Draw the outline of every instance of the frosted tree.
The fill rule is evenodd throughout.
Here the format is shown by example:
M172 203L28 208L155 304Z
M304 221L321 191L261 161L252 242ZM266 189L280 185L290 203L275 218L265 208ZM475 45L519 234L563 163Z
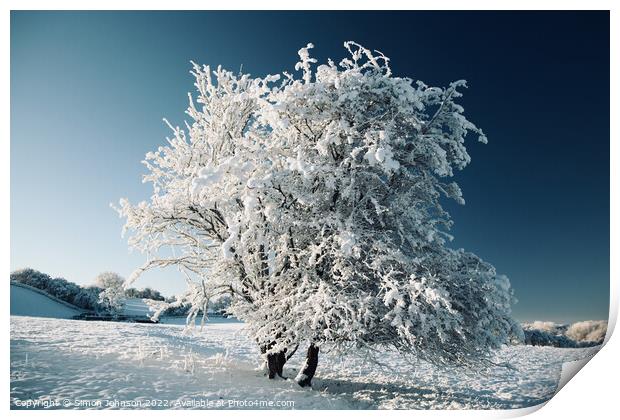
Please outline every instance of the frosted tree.
M300 345L308 345L307 357L296 379L301 386L310 385L318 363L319 347L339 350L395 348L402 353L440 363L472 363L480 360L520 330L510 316L512 295L508 279L474 254L448 248L451 219L440 203L447 198L464 204L459 186L448 178L471 162L464 143L470 132L486 143L483 132L466 119L457 101L466 82L458 80L444 89L392 75L388 58L352 42L344 43L350 55L337 64L330 60L320 66L310 55L311 44L299 51L298 77L288 73L261 78L193 64L197 97L190 96L186 129L170 126L174 135L154 153L147 154L145 182L151 182L155 191L149 201L133 205L122 199L118 211L125 219L130 245L147 254L147 262L131 276L130 282L146 269L176 265L184 274L189 288L176 304L192 303L191 320L206 310L210 299L224 293L232 295L231 312L244 321L267 361L270 378L282 375L284 365Z
M103 305L107 309L112 312L115 313L121 310L123 306L123 300L125 297L125 279L116 273L110 272L104 272L95 277L95 285L103 290L99 293L99 303Z

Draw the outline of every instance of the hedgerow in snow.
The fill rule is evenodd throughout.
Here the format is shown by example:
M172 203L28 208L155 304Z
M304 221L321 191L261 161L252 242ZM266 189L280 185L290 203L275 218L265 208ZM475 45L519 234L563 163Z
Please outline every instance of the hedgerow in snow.
M96 286L90 286L84 287L72 282L70 282L63 278L53 278L46 274L30 268L13 271L10 275L10 281L27 285L41 290L61 300L83 309L90 310L99 311L104 309L99 302L99 296L103 289Z
M509 314L512 295L508 279L471 252L447 248L451 219L440 203L448 198L464 205L461 189L449 178L471 161L464 142L469 133L486 143L485 134L465 117L457 101L467 83L458 80L446 88L430 87L420 81L393 76L387 56L347 41L348 56L337 64L332 61L320 65L310 55L311 44L299 51L298 76L285 72L261 78L193 64L197 96L189 95L188 122L184 129L170 125L173 134L167 145L147 154L145 181L154 185L151 200L134 205L122 199L118 211L125 219L130 245L147 254L147 261L129 280L154 267L177 266L184 274L189 288L176 304L192 303L190 320L207 307L210 298L226 292L232 296L231 312L243 320L268 361L270 377L281 375L284 363L300 345L309 344L307 359L296 380L308 386L316 368L319 348L390 348L438 363L468 363L480 359L520 330Z

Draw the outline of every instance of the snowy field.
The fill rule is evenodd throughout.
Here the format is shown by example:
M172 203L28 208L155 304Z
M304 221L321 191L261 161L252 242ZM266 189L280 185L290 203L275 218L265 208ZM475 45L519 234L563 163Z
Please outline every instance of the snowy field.
M256 345L243 334L243 324L238 322L209 323L202 331L184 334L182 325L142 324L84 321L17 316L12 316L10 325L11 347L11 408L23 408L24 401L39 401L39 408L51 401L69 402L67 407L83 408L100 400L109 405L141 402L143 408L154 405L158 408L259 408L246 401L265 401L297 409L461 409L521 408L542 403L554 394L561 371L561 363L585 357L599 349L566 349L524 346L507 347L497 355L497 364L510 363L514 369L497 366L481 372L469 373L457 369L441 370L422 362L412 366L396 354L386 354L384 367L372 365L360 356L349 355L345 357L322 353L312 389L302 389L291 380L268 381L257 368L259 359ZM285 374L291 378L301 363L302 350L286 364Z

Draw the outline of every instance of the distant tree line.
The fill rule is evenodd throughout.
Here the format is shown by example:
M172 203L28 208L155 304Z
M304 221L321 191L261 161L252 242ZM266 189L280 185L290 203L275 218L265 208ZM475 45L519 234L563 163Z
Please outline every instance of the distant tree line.
M100 284L89 286L81 286L77 284L60 277L53 278L49 275L30 268L13 271L10 276L10 281L27 285L43 291L52 296L83 309L97 312L106 311L107 307L100 300L100 295L105 289L104 285ZM134 288L129 288L124 291L124 296L128 298L137 298L164 301L165 297L158 291L148 287L141 290ZM183 309L187 310L187 308L179 308L179 312Z
M11 282L21 283L41 290L61 300L69 303L86 310L99 311L102 309L99 303L99 295L103 289L97 286L91 286L83 287L67 280L63 278L53 278L49 275L27 267L26 269L18 270L11 273L10 278Z
M535 321L535 322L522 324L522 328L524 333L524 343L528 345L539 346L548 346L564 348L573 348L597 346L602 344L605 338L607 330L607 321L583 321L570 324L560 324L552 322Z
M177 303L178 297L172 296L164 300L171 305L162 312L162 316L187 316L192 308L192 304L189 302L181 303ZM228 309L232 300L232 296L224 294L213 298L209 301L208 311L211 313L218 313L223 315L228 313ZM197 315L202 316L202 311L199 311Z
M128 298L135 298L148 299L160 301L166 301L165 297L158 291L147 287L141 290L134 288L129 288L125 290L125 296Z

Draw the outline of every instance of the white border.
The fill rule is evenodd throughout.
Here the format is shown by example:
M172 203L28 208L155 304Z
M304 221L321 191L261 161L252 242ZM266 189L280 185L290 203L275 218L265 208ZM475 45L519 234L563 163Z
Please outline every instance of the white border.
M595 0L585 1L566 0L562 1L535 0L507 1L489 1L427 0L410 3L388 0L375 0L295 2L280 0L208 2L194 0L158 1L140 2L132 0L91 1L87 3L74 0L52 1L35 0L26 1L4 0L1 5L3 12L0 25L0 53L3 58L0 73L4 85L1 117L3 121L2 159L0 188L4 199L0 211L4 226L2 246L2 268L7 278L10 270L10 220L9 216L10 178L10 76L10 10L169 10L225 10L238 9L257 10L261 9L316 10L362 9L371 10L393 9L442 10L611 10L611 116L618 116L618 90L617 77L612 76L619 74L617 51L618 23L616 2ZM620 372L618 359L620 344L608 335L607 344L579 375L579 379L571 381L545 407L534 414L535 418L571 418L575 417L606 418L618 407L616 387ZM495 418L520 416L536 410L539 406L531 409L500 411L401 411L379 412L374 411L344 412L334 412L323 410L317 413L305 411L288 412L272 411L247 413L240 411L227 412L181 411L180 415L203 419L211 417L244 418L248 416L273 419L292 416L310 418L336 415L340 417L353 415L357 418L364 418L387 415L400 418L423 417ZM141 413L130 411L100 412L23 412L11 411L10 415L16 417L82 418L87 415L109 417L133 417L137 415L161 418L179 415L170 411ZM618 224L612 216L610 228L611 282L610 301L610 332L615 327L618 311ZM5 410L9 410L9 326L9 281L6 277L3 298L3 332L4 380L2 386ZM618 122L612 118L610 155L611 179L610 213L616 216L620 211L618 196L619 173L616 169L620 163L617 144Z

